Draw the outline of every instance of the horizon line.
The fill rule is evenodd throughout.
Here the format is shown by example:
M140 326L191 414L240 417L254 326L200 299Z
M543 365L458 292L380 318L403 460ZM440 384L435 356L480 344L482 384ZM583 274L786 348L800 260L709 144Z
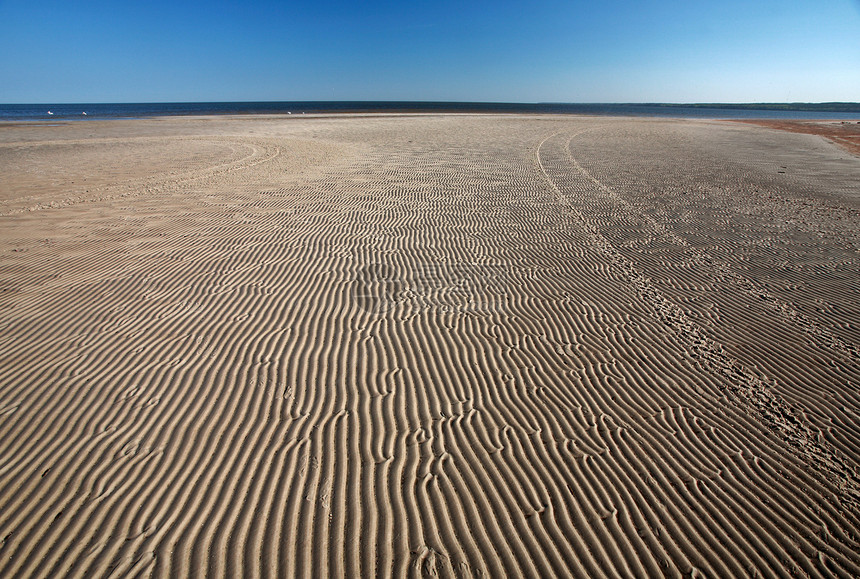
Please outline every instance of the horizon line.
M96 105L117 104L220 104L240 103L253 104L269 103L273 104L282 103L385 103L408 104L477 104L518 105L610 105L685 106L766 106L805 105L860 105L860 101L735 101L728 102L712 101L685 102L677 101L509 101L449 100L355 99L291 99L289 100L174 100L118 101L65 101L1 102L0 106L21 105L69 105L92 104Z

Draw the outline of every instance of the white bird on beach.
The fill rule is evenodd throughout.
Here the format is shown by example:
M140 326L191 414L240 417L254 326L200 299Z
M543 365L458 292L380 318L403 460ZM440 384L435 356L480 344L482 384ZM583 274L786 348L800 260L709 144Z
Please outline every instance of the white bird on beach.
M85 116L88 114L85 112L80 113L84 116Z
M55 114L51 111L48 111L47 113L48 115L52 115Z

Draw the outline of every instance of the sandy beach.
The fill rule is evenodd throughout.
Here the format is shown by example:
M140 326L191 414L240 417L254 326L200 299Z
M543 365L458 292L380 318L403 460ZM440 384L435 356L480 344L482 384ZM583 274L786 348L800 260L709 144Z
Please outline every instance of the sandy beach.
M0 126L0 577L364 577L379 576L504 577L860 577L860 157L820 135L727 121L603 117L440 115L247 116L8 124Z

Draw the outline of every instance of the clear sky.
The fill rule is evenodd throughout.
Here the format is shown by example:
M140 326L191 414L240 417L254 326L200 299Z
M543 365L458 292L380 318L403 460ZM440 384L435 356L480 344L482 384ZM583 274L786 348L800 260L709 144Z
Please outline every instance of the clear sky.
M345 0L249 1L205 0L0 0L0 102L123 102L273 100L422 100L538 102L723 102L860 101L860 0L564 0L421 0L349 2Z

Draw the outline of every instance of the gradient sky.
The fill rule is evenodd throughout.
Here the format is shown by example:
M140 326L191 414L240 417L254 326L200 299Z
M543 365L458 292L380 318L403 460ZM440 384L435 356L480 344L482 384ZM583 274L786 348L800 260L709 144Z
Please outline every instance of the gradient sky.
M102 0L0 0L0 103L306 100L430 100L519 102L729 102L860 101L860 0L703 0L579 1L446 0L390 1L304 0L300 2L199 0L157 0L122 2Z

